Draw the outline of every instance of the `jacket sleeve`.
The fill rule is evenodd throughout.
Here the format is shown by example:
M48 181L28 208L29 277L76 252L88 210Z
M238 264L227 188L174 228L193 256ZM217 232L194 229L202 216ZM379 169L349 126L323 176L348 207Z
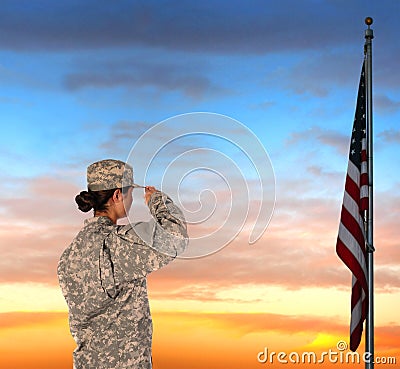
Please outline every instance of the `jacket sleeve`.
M115 245L115 254L116 262L123 273L123 279L130 278L143 277L149 273L158 269L172 261L175 257L183 253L188 243L188 239L185 220L181 211L172 201L168 196L160 192L156 192L151 197L148 206L153 219L147 222L139 222L131 225L119 226L117 228L116 238L109 243Z
M152 247L162 253L175 257L181 254L185 251L188 241L187 229L183 214L180 210L166 194L158 191L151 196L149 203L149 209L154 221L151 244Z

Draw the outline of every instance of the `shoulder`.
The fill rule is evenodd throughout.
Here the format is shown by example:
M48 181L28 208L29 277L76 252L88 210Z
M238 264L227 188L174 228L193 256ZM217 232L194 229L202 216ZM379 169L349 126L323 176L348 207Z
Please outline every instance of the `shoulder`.
M126 241L130 243L143 244L141 245L148 244L151 238L153 232L154 224L153 220L148 222L140 222L124 225L120 225L116 226L113 232L116 238L122 241Z

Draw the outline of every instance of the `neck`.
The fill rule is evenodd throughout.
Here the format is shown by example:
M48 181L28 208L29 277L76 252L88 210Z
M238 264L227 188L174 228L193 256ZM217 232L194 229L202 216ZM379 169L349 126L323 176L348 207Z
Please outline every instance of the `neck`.
M114 214L110 214L109 212L101 211L96 211L94 215L95 217L102 216L108 217L115 225L117 222L118 217Z

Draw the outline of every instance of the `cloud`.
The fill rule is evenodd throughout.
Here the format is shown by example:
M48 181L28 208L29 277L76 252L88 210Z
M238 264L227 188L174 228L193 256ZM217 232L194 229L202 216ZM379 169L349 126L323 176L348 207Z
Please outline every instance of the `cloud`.
M2 231L0 249L3 257L0 263L0 282L4 283L21 282L36 282L54 285L58 283L57 278L57 264L62 252L72 240L74 236L79 230L82 223L77 222L77 226L54 227L50 226L38 228L31 224L24 226L7 227L7 231Z
M400 198L398 194L398 182L393 187L381 192L376 192L374 199L375 203L374 232L374 239L376 251L375 256L376 263L387 267L377 274L377 279L380 283L389 285L393 279L397 279L399 274L394 268L398 268L400 264L400 254L398 246L399 232L399 220Z
M393 30L387 30L392 34L389 39L383 40L382 38L380 45L375 45L374 52L373 66L374 66L373 74L374 78L373 83L374 93L377 99L376 99L378 111L384 113L388 113L398 109L398 87L400 83L400 78L399 74L394 72L397 64L395 58L397 58L399 50L397 48L393 48L393 44L390 43L390 38L396 34L398 38L398 32L392 31L397 29L394 26Z
M56 321L63 320L67 319L67 313L63 312L9 312L5 313L0 313L0 330L13 328L17 328L29 326L40 325L45 325L50 324Z
M159 271L156 277L158 282L162 282L159 288L162 292L164 283L169 283L169 288L176 286L177 297L184 297L188 291L182 289L180 281L184 280L186 285L191 286L212 285L215 292L223 290L226 286L248 284L264 285L264 284L280 286L289 290L310 287L339 287L348 285L350 276L337 257L334 250L335 242L334 237L329 244L320 238L311 236L313 230L305 228L300 229L294 224L282 224L280 231L270 226L265 236L254 245L250 246L243 242L234 242L221 251L209 257L200 259L176 262L169 268ZM205 299L214 297L206 290ZM201 294L202 290L195 289L197 294ZM321 230L321 235L325 231Z
M77 71L68 73L64 78L64 86L70 91L75 91L87 88L92 88L101 89L123 87L131 89L154 89L161 92L178 92L192 99L202 99L206 97L217 96L229 93L228 90L215 84L211 79L207 77L207 66L195 61L187 62L184 57L178 57L173 62L169 62L165 59L161 61L159 54L154 61L151 57L146 57L146 61L126 58L122 60L108 60L106 61L92 60L89 66L84 62L77 65Z
M325 168L321 166L317 165L309 165L311 166L307 167L307 172L308 172L315 177L319 177L320 178L327 183L331 184L334 183L335 185L339 182L344 180L344 173L340 172L329 171ZM335 186L336 190L339 187Z
M60 2L43 1L32 6L26 6L26 1L13 2L9 0L5 2L0 20L0 45L3 49L43 51L109 47L129 47L142 45L188 51L206 51L216 53L253 53L258 54L277 51L322 48L329 44L331 48L335 46L349 44L356 37L361 37L358 24L354 20L358 13L358 3L338 2L318 3L310 1L300 3L287 0L273 3L257 0L250 2L237 2L233 4L225 2L199 2L156 1L138 2L125 0L113 4L91 0L84 3L76 1ZM383 12L394 14L392 2L384 1L373 9L379 16ZM395 17L386 17L386 22L382 24L383 31L393 24Z
M210 320L214 322L213 326L221 326L225 329L239 331L243 335L258 332L272 331L290 333L296 332L298 334L306 332L328 332L331 334L341 334L344 325L331 319L328 322L326 318L311 317L307 316L293 316L276 314L262 313L253 313L249 314L241 313L237 314L233 313L223 313L219 314L205 313L194 313L188 312L183 314L184 317L195 320ZM157 315L164 316L176 316L176 313L158 312Z
M200 127L196 122L192 123L190 113L185 119L185 115L180 115L170 118L166 123L159 125L160 122L130 121L119 121L114 123L107 128L108 132L104 141L99 143L99 149L112 153L123 153L126 157L121 160L126 160L129 153L136 144L143 150L146 150L146 156L152 159L147 163L141 163L141 157L136 157L130 158L134 167L136 163L140 162L141 168L148 169L147 166L156 166L158 171L162 172L168 164L182 154L195 149L211 147L207 141L212 135L203 134L197 132L202 131L207 132L207 126ZM184 123L187 127L189 134L183 133L181 128ZM204 164L211 158L204 158ZM217 124L217 122L212 121L212 123ZM176 132L175 136L171 133ZM231 131L228 136L232 135Z
M3 256L0 262L0 282L17 282L32 281L52 284L57 283L56 271L58 259L62 251L71 241L75 233L80 229L83 217L77 209L74 198L79 191L75 185L62 180L49 177L39 177L32 179L20 180L19 185L25 190L12 193L12 197L8 197L10 192L4 193L0 208L0 219L2 226L0 250Z
M208 257L192 260L179 260L157 273L156 291L162 291L165 283L169 285L168 290L176 288L173 294L178 298L187 294L193 298L217 299L216 295L201 288L192 292L182 289L181 280L190 286L205 286L212 284L215 291L233 284L267 284L280 286L289 290L310 287L327 287L348 288L350 274L335 254L335 246L339 221L340 205L338 200L299 196L299 189L295 182L286 183L282 191L283 197L278 197L276 211L264 236L253 246L248 245L248 231L247 227L230 245ZM3 200L1 220L4 225L2 232L0 249L3 256L0 269L0 281L5 282L24 282L28 281L52 284L56 284L56 266L62 251L71 241L80 228L85 217L76 210L73 197L78 191L76 187L58 180L46 178L38 178L26 183L24 197ZM376 279L376 289L387 292L396 291L400 286L398 271L400 260L396 242L399 237L396 216L400 201L391 190L386 193L378 195L376 213L379 220L376 224L377 249L384 250L377 255L376 266L380 271ZM211 233L213 228L200 227L199 232Z
M324 145L334 148L336 152L342 156L348 155L349 141L349 137L338 132L330 129L326 129L316 126L314 126L309 129L302 131L291 133L289 137L286 142L286 145L296 145L296 144L308 141L312 141L314 140Z
M399 265L395 267L390 267L390 265L382 265L384 266L378 264L378 266L375 265L375 281L377 288L378 293L390 293L399 289L400 288ZM378 250L378 252L382 252L384 250Z
M295 351L299 353L312 351L317 353L321 351L336 350L335 344L340 340L348 341L348 323L336 319L302 315L294 316L282 314L260 313L220 313L168 312L152 311L155 328L153 353L158 363L172 362L168 368L184 367L193 360L196 368L210 367L223 368L228 364L232 367L239 361L246 360L246 367L250 367L256 360L257 353L267 346L270 351ZM8 355L2 355L3 361L8 361L8 367L13 366L23 369L28 364L35 368L51 367L43 365L43 353L41 347L52 347L52 354L46 357L46 364L69 362L75 344L67 329L67 313L44 312L40 313L19 312L0 314L0 329L4 339L3 352ZM400 326L396 324L375 326L375 355L397 356L399 352L398 337L400 333ZM10 356L13 347L8 340L12 337L19 338L24 353L30 354L27 359ZM183 354L177 359L170 347L179 348ZM199 346L208 351L208 355L199 357ZM325 337L324 341L317 344L318 337ZM39 339L42 344L40 347L32 337Z
M60 53L59 65L71 67L71 63L63 60L76 58L90 60L91 66L77 68L66 73L62 78L64 88L75 92L90 88L101 90L113 88L140 89L140 97L153 93L174 92L194 100L239 93L219 84L210 72L211 68L229 64L230 60L224 60L221 55L241 56L252 55L259 57L283 52L283 60L276 69L270 58L261 61L268 75L257 79L287 89L299 95L311 95L324 98L339 85L357 84L357 77L362 58L362 18L359 26L354 21L359 15L357 3L307 1L309 6L287 0L272 3L256 0L249 5L244 2L236 2L234 6L226 2L202 2L188 1L183 4L173 1L149 1L145 3L125 0L111 5L105 2L100 6L93 0L84 3L73 1L56 3L44 0L34 6L26 6L24 1L15 2L5 1L0 19L0 49L22 52L37 52ZM397 78L396 69L397 49L387 47L382 55L376 73L378 95L382 95L388 85L395 89ZM390 27L397 27L392 3L384 0L374 11L386 21L380 25L380 41L397 40ZM336 107L327 112L324 106L314 113L331 116L339 111ZM100 61L101 56L105 59L120 54L120 60ZM268 102L254 107L264 109L270 106ZM389 110L388 102L377 102ZM244 78L239 73L237 77L231 73L226 77ZM254 61L255 69L261 58ZM67 59L61 52L69 52ZM396 107L396 95L392 101ZM149 57L152 52L157 59ZM126 55L135 55L134 60Z
M342 322L338 319L310 316L294 316L281 314L259 313L253 313L249 314L241 313L237 314L233 313L196 313L186 312L182 313L168 312L156 312L154 315L155 319L167 319L179 321L184 321L188 320L196 323L202 326L209 326L215 329L221 328L230 333L244 337L249 334L264 333L272 332L293 335L301 335L308 334L312 335L323 334L345 338L347 338L348 327L347 322ZM398 334L400 334L400 325L393 324L389 326L379 326L375 327L376 333L377 350L384 350L390 348L398 348Z
M400 110L400 101L396 101L392 99L386 95L377 95L375 96L374 97L374 103L377 109L377 112L386 113L390 114L396 112Z
M71 225L73 216L78 214L77 207L74 200L76 194L80 192L79 188L75 185L66 181L56 178L56 172L54 177L44 176L31 179L20 180L19 185L24 187L24 191L17 195L10 197L7 193L0 206L0 210L7 214L9 218L13 219L15 224L24 224L29 223L32 225L37 225L40 230L52 225L67 224Z
M108 138L99 144L99 149L114 153L121 150L122 148L126 156L128 153L126 147L131 148L140 137L149 129L154 125L152 123L137 121L139 122L129 121L119 121L109 126L109 133L105 136Z
M334 49L330 51L320 50L317 52L305 52L299 55L296 59L292 59L284 65L280 65L268 71L264 78L264 84L268 86L278 86L295 94L304 97L316 97L321 99L325 98L336 90L338 86L354 86L354 92L356 90L361 69L362 57L357 57L357 53L350 53L342 49ZM339 108L337 106L331 111L325 111L326 107L322 105L313 113L325 117L330 117L333 113L337 115Z
M216 299L216 291L228 285L237 284L275 285L290 290L312 287L331 287L349 289L351 273L336 256L335 247L339 223L341 199L311 197L308 192L305 196L293 180L281 191L282 197L278 196L275 213L263 237L255 244L250 247L247 243L247 234L246 230L233 242L217 253L203 259L176 262L170 267L157 273L157 290L162 291L168 283L168 290L176 287L174 294L178 298L186 295L195 298L204 293L204 299ZM398 276L398 270L400 263L397 241L399 234L397 214L399 205L397 196L391 191L386 194L376 193L376 215L375 232L377 251L375 264L377 272L376 277L376 290L385 293L397 292L400 287L400 280ZM212 284L214 292L210 294L206 289L198 288L192 293L190 288L182 290L181 279L189 286L207 286Z
M164 368L187 368L189 363L190 367L199 369L207 367L218 368L253 368L261 366L257 361L257 353L268 347L269 353L283 351L287 353L294 351L299 353L306 352L336 351L336 343L340 340L348 341L348 323L336 319L303 315L295 316L280 314L258 313L228 314L180 312L173 311L167 312L151 311L155 328L153 340L153 360ZM0 314L0 327L3 340L1 361L2 367L24 368L29 367L37 369L57 367L67 368L72 366L72 352L76 346L68 330L67 321L67 313L57 313L45 312L39 313L19 312ZM398 339L400 332L399 324L375 326L375 354L381 356L386 355L398 357L399 351ZM328 367L333 369L338 363L329 364L325 355L326 363L321 364L324 368ZM286 364L285 367L297 368L300 364ZM321 343L316 343L321 335L325 338ZM180 351L181 355L176 355L176 350ZM200 354L207 351L207 355Z
M384 142L389 143L393 143L397 144L400 143L400 130L390 129L386 129L379 133L378 132L378 137L382 139Z
M251 104L250 107L252 109L256 109L267 110L273 107L274 106L276 106L276 102L274 101L266 101L256 104Z
M209 257L192 261L182 261L165 271L164 276L171 282L183 279L192 284L216 283L221 286L227 283L271 283L292 288L311 285L331 285L338 282L344 284L345 280L336 269L340 265L333 255L333 239L331 249L317 248L321 242L312 232L324 232L326 227L322 221L324 206L319 206L314 213L309 203L309 211L294 223L290 223L291 215L281 215L277 221L285 223L270 226L265 237L253 246L247 245L247 235L222 251ZM24 223L17 226L8 226L7 231L3 232L1 250L4 257L0 270L0 277L3 282L22 281L31 281L56 284L55 272L58 259L62 251L69 243L82 224L72 213L68 223L59 218L58 225L53 218L52 224L43 225L34 217L35 209L25 206L25 218L19 220ZM313 270L299 279L298 269ZM309 222L315 226L303 226ZM316 216L320 222L313 221ZM71 219L77 220L73 225ZM327 260L331 262L330 267Z
M292 334L315 333L325 333L339 336L348 330L347 322L343 322L335 319L322 317L299 315L295 316L291 315L267 313L218 313L196 312L168 312L154 311L152 314L155 320L167 320L190 322L196 322L211 323L210 326L216 328L222 328L225 330L238 332L242 335L259 332L276 332ZM0 329L16 328L37 325L47 325L55 321L67 320L67 312L11 312L9 313L0 313ZM390 325L376 326L377 341L379 348L398 347L398 336L400 333L400 326L395 324Z
M248 246L249 226L255 218L253 198L236 200L236 204L241 205L243 201L250 201L250 217L242 231L231 244L211 256L200 259L186 261L180 260L161 272L157 284L166 282L177 287L175 293L180 297L183 291L178 288L181 280L187 281L188 285L204 286L211 283L219 289L232 284L268 284L280 286L289 290L310 287L327 287L348 288L350 273L334 253L339 222L341 199L337 195L339 191L337 182L344 182L336 173L326 172L321 167L308 165L308 170L315 178L286 179L282 178L277 187L278 191L276 210L264 236L254 245ZM59 178L47 177L38 177L20 182L17 192L4 191L0 212L2 225L0 250L3 256L0 267L0 281L5 282L35 282L56 284L56 266L62 251L71 241L82 225L82 220L92 214L82 214L76 208L73 197L80 191L77 186ZM376 267L380 272L376 279L377 290L388 292L395 291L400 287L398 272L400 260L396 241L399 237L398 218L399 199L395 188L376 193L376 217L375 230L377 251ZM120 121L112 128L113 140L120 142L128 136L133 139L148 127L147 123L139 123L136 131L134 122ZM209 234L222 224L220 220L226 215L222 209L215 221L199 224L195 234ZM223 225L227 234L235 231L241 216L235 207L232 214L233 220ZM217 200L224 204L230 200L227 188L215 188ZM217 236L210 245L197 246L206 250L211 247L214 252L221 236ZM200 205L195 198L185 198L190 209ZM196 186L202 184L201 178L196 176ZM327 132L316 130L316 137ZM197 295L205 294L205 290L198 290ZM320 182L325 183L323 190L319 189ZM218 298L209 293L205 298ZM296 136L291 139L295 142L301 138ZM236 189L236 184L232 182L232 189Z

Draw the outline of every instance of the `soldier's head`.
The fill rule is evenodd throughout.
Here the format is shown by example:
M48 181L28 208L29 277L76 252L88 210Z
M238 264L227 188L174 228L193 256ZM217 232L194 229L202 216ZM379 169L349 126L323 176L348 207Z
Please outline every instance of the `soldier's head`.
M93 163L87 169L87 182L88 190L80 192L75 199L79 209L85 213L93 209L95 215L105 215L116 221L118 219L125 217L129 211L133 200L132 196L133 184L133 169L130 165L118 160L108 159Z

